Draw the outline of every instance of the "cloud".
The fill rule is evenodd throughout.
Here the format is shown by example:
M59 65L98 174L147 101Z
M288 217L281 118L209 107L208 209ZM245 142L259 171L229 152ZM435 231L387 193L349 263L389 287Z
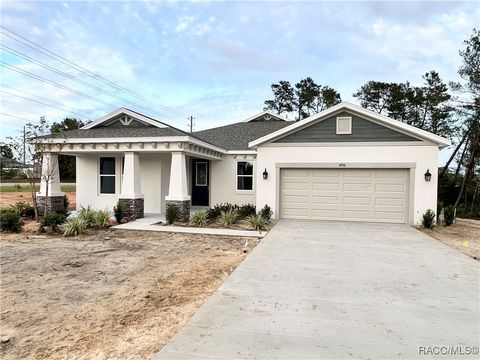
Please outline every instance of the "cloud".
M460 61L458 50L478 21L480 10L475 2L211 2L68 2L68 8L60 2L4 2L0 4L2 24L49 49L110 80L155 102L175 109L187 115L196 115L198 125L206 127L239 120L261 110L265 99L270 97L270 84L282 80L296 81L310 75L319 83L332 86L341 92L344 99L351 100L351 93L368 80L419 82L424 72L434 68L447 80L458 80L456 72ZM146 101L142 101L7 39L2 37L2 43L15 48L73 75L131 100L135 105L127 104L28 63L16 61L22 68L42 75L118 106L127 105L140 111L184 128L185 122L182 116L175 117ZM81 111L88 117L101 116L111 110L111 106L103 105L31 79L3 71L2 83L27 91ZM66 112L9 97L1 100L2 111L27 118L43 114L59 120Z

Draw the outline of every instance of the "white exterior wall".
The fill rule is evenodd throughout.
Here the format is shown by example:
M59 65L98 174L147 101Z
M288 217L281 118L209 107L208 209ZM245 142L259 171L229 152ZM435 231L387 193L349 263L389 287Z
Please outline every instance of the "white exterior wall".
M338 163L345 163L347 168L353 168L355 164L363 164L375 169L375 162L385 168L385 163L414 163L415 167L410 169L409 200L409 207L408 222L412 225L420 224L424 212L428 209L436 210L437 205L438 149L437 145L409 146L377 146L373 145L365 146L275 146L269 145L261 146L257 149L256 196L256 205L268 204L274 212L274 216L278 218L279 208L279 173L278 164L287 163L294 163L304 165L308 167L315 163L324 165L328 163L333 167L338 167ZM425 181L424 174L428 168L433 176L430 182ZM268 172L268 179L263 181L262 174L264 167Z
M225 155L222 160L214 160L210 161L210 206L226 202L240 205L245 204L251 204L255 205L256 181L257 176L256 161L252 155L248 155L244 160L243 155L237 155L236 160L233 155ZM237 185L237 180L236 176L237 172L237 161L246 161L253 162L254 166L253 191L239 191L236 189Z
M113 155L109 154L97 155L76 156L76 167L77 176L76 187L76 194L77 210L90 205L95 209L107 209L112 211L118 200L119 195L121 192L121 164L122 154L117 154ZM144 195L144 213L155 213L164 212L165 206L165 196L168 195L170 172L170 164L171 158L170 154L139 154L140 170L141 192ZM100 157L116 157L116 194L100 194L99 161Z

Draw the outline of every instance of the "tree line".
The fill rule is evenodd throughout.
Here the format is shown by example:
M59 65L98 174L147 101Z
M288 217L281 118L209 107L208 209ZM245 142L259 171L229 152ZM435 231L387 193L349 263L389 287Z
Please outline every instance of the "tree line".
M437 71L431 70L422 76L422 85L414 86L410 81L396 82L368 81L352 94L362 107L435 134L452 139L454 146L453 152L445 165L439 169L439 204L453 206L466 214L475 215L480 218L480 177L478 171L480 164L480 31L474 28L471 36L464 41L460 50L461 63L458 73L462 82L445 82ZM342 102L340 93L332 87L318 84L310 77L306 77L292 86L289 81L280 81L271 85L273 98L265 101L265 110L270 110L278 114L293 114L296 122Z

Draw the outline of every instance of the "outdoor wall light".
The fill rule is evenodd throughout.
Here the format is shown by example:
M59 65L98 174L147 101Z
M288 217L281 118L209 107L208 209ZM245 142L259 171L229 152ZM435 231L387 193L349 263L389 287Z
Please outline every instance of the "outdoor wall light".
M425 180L426 182L430 182L431 180L432 175L429 170L428 168L425 174L424 173Z
M263 173L263 178L265 181L268 177L268 173L266 169L266 167Z

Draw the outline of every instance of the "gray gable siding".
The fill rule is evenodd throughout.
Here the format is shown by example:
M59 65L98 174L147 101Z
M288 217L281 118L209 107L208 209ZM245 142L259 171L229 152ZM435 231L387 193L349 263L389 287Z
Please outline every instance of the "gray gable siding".
M328 142L369 142L422 141L418 139L381 125L347 112L342 112L331 117L286 136L275 141L275 143L317 143ZM352 134L336 135L336 118L340 116L352 116Z

